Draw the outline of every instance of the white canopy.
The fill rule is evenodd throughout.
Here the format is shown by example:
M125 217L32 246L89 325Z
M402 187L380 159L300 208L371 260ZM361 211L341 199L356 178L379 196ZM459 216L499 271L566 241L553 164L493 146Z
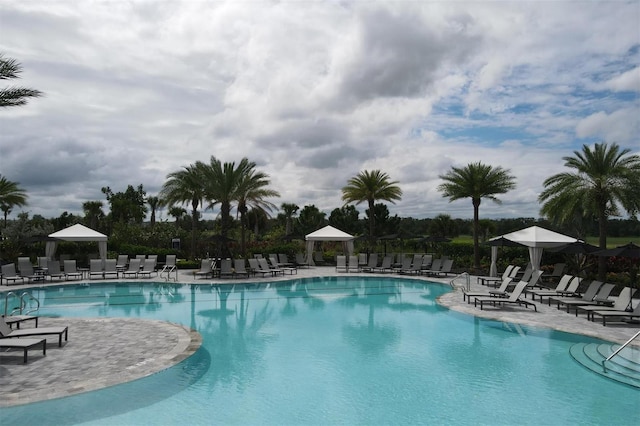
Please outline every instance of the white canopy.
M578 241L576 238L571 237L536 226L532 226L524 229L503 235L502 237L511 241L517 242L529 248L530 261L534 270L539 270L543 249L557 247Z
M307 241L307 259L310 264L313 264L313 249L316 241L341 241L345 243L347 254L353 254L353 241L355 237L345 232L328 225L305 236L305 240Z
M88 242L94 241L98 242L100 256L102 260L106 260L107 248L107 236L81 224L76 224L51 234L50 233L49 237L67 241ZM49 258L53 258L57 245L55 241L48 241L46 247L46 256Z

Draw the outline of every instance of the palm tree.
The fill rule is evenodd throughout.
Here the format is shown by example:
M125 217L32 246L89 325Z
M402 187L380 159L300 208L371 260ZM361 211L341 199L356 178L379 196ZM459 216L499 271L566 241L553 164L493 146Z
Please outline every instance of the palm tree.
M180 220L185 216L187 212L184 208L177 206L173 206L168 209L168 215L172 216L176 219L175 222L176 227L179 227Z
M27 102L27 98L35 97L39 97L44 94L38 90L20 87L8 87L6 88L0 89L0 107L8 107L25 105ZM14 59L4 57L4 55L0 53L0 80L5 80L19 78L19 75L22 71L22 66Z
M499 204L501 203L495 194L503 194L516 187L515 178L506 170L501 167L494 167L478 162L471 163L464 167L454 167L444 175L438 176L446 182L438 185L438 191L442 192L443 197L448 197L450 202L465 198L471 198L473 206L473 232L474 254L474 266L475 270L480 270L479 236L479 208L483 197Z
M290 235L293 231L293 219L295 215L299 209L299 206L293 203L282 203L280 208L283 212L285 219L285 235Z
M220 207L220 213L221 235L227 237L232 225L232 216L231 218L232 203L236 201L237 191L245 169L248 168L249 161L244 157L236 169L235 162L223 163L212 155L209 164L199 162L199 166L204 180L205 198L209 203L206 208L212 209L218 204Z
M191 255L195 258L196 250L196 235L198 219L198 207L202 204L204 197L204 178L200 166L197 162L196 164L187 166L180 170L168 174L167 179L160 192L160 197L166 201L167 205L172 206L175 204L186 204L190 203L192 208L192 225L191 248Z
M368 204L369 212L374 212L374 208L376 200L381 200L388 201L392 203L396 200L400 200L402 195L402 190L397 185L398 181L391 181L389 176L379 170L370 171L365 170L349 180L346 186L342 188L342 200L346 203L354 202L358 204L366 201ZM369 237L373 245L375 240L375 214L369 214Z
M261 210L267 213L277 207L272 203L264 199L271 197L279 197L280 195L277 191L266 188L270 183L267 174L255 170L256 163L251 162L241 163L244 168L234 197L238 204L237 209L240 216L241 228L241 251L244 256L245 252L245 231L247 227L246 216L250 206L254 210Z
M155 196L148 196L146 201L150 208L151 209L150 224L152 228L154 227L156 220L156 211L160 208L161 204L161 200L159 197Z
M640 155L629 155L630 149L622 149L616 144L596 143L593 149L584 144L581 151L574 151L574 157L563 157L566 166L574 171L555 174L544 181L545 190L539 195L539 202L544 203L541 209L542 214L557 222L565 223L576 217L576 213L581 212L586 217L596 217L599 225L599 248L606 249L607 242L607 224L609 216L618 216L623 209L633 215L640 212ZM606 259L600 256L598 268L599 279L604 279L606 271Z
M4 226L6 229L8 213L15 207L21 207L26 206L28 197L26 191L18 186L18 183L10 181L0 174L0 207L4 215Z

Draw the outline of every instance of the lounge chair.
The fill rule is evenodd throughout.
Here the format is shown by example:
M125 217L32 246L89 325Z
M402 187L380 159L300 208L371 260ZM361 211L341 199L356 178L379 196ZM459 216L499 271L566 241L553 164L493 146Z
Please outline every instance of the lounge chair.
M64 270L65 278L67 279L71 279L75 278L79 279L79 280L83 278L83 276L82 272L77 270L77 264L75 259L70 259L72 260L64 260Z
M293 263L289 261L287 254L281 253L280 253L276 256L278 256L278 261L279 267L283 267L288 268L294 267Z
M47 272L46 277L48 277L51 282L54 278L58 279L63 280L65 279L65 275L61 270L60 266L60 262L56 260L52 260L48 262Z
M528 283L530 282L520 281L514 289L512 293L510 293L508 298L494 297L476 297L474 300L474 307L479 303L482 311L485 303L490 303L495 306L499 304L502 308L506 304L516 304L520 306L524 305L527 309L529 305L535 308L534 309L537 313L537 307L534 303L527 301L524 297L520 298L526 286L530 284ZM536 282L539 277L539 275L536 279Z
M117 260L115 259L106 259L105 261L103 274L105 279L110 277L115 278L119 278L119 272L117 266Z
M625 287L615 299L612 306L598 305L578 306L576 310L576 316L578 316L578 311L585 311L587 315L587 319L592 320L593 318L591 314L596 311L626 311L631 303L633 295L636 290L629 287Z
M116 269L120 272L126 270L129 261L128 256L129 255L123 254L119 254L116 263Z
M356 273L360 272L360 268L359 259L357 255L351 255L348 257L348 261L347 272L352 273Z
M532 295L532 299L535 301L536 296L540 297L540 301L542 301L544 297L548 297L559 296L563 294L563 292L567 290L567 287L572 280L573 276L569 275L564 275L559 281L555 288L556 289L526 289L524 293ZM573 291L577 290L577 284L575 290Z
M0 282L5 279L7 286L10 280L12 284L19 280L24 284L24 279L22 276L18 275L15 268L15 264L11 263L10 264L6 264L1 267L2 274L1 275Z
M35 315L23 315L17 314L19 315L2 315L5 321L12 329L14 324L16 324L16 328L20 329L20 324L27 321L34 321L36 329L38 325L39 316Z
M90 278L91 279L95 277L101 278L105 278L104 277L103 261L100 259L90 259L89 279Z
M136 259L132 259L130 260L128 268L124 271L122 272L122 276L125 277L131 277L138 278L138 274L140 273L140 260L141 259L137 258Z
M422 260L423 260L422 256L414 256L413 260L410 267L406 270L404 269L399 272L402 274L414 274L418 275L421 273L422 269Z
M213 271L213 261L210 259L202 259L200 269L193 274L197 277L202 277L206 278L209 276L213 277L214 272Z
M429 276L432 276L441 270L443 260L439 258L437 259L433 259L432 262L431 267L428 269L423 269L422 268L421 273Z
M336 272L347 272L347 260L346 256L342 255L338 255L336 258Z
M478 277L477 280L480 284L485 285L492 285L497 286L497 283L503 283L504 279L508 277L515 278L520 268L519 266L512 265L508 265L505 269L500 277L492 277L486 276Z
M391 255L385 255L380 266L378 266L374 267L372 271L375 272L392 272L393 270L392 266L393 256Z
M364 272L372 272L375 267L377 266L378 259L378 255L377 253L373 253L369 255L369 256L367 264L363 266L361 266L361 270Z
M315 264L318 265L323 265L325 264L323 252L319 251L315 252L314 251L313 259Z
M411 258L407 256L403 256L402 260L400 265L393 268L394 272L399 273L403 271L408 271L411 267L411 263L412 259Z
M246 262L244 258L237 258L239 259L234 259L233 263L234 269L234 275L237 276L244 276L248 278L249 274L249 272L246 268Z
M156 270L156 259L154 258L149 258L145 260L145 261L142 269L139 271L138 276L141 276L146 278L150 278L152 273L158 275L158 273Z
M463 288L463 301L465 300L470 304L472 297L503 297L508 294L507 291L508 287L512 284L512 278L507 276L502 282L501 286L496 290L491 291L487 292L466 292Z
M62 338L64 334L66 342L68 339L68 327L46 327L22 329L13 330L6 322L3 317L0 317L0 339L37 336L50 335L59 335L59 347L62 347Z
M444 259L442 262L441 269L434 274L437 276L443 276L447 277L448 275L452 273L453 259Z
M574 307L599 304L602 305L608 300L609 295L614 288L614 284L604 284L600 281L593 280L590 284L585 292L579 297L552 297L550 300L556 302L558 310L563 305L565 305L568 314L570 311L571 307ZM595 299L597 295L598 299Z
M547 274L543 274L540 281L549 283L550 282L555 282L555 281L560 279L563 275L566 265L565 263L556 263L552 272Z
M280 274L284 275L284 273L281 269L277 268L274 268L270 267L265 258L259 258L261 259L257 259L259 267L260 272L267 271L268 271L273 275L271 276L276 276Z
M635 318L640 318L640 303L638 303L635 308L631 311L623 310L625 311L607 310L600 310L592 311L591 314L592 321L595 321L595 316L602 316L603 326L606 326L607 319L615 318L620 321L624 321L626 319L632 320Z
M227 259L221 259L220 263L220 267L219 276L221 278L230 277L230 278L234 276L234 274L232 268L232 263L231 259L225 258Z
M24 279L27 279L27 282L36 281L44 281L44 274L36 274L33 267L32 263L28 257L18 257L18 267L20 276Z
M250 269L253 274L262 274L263 277L267 275L272 275L270 268L266 269L268 270L263 270L260 266L257 258L249 258L248 260Z
M166 255L165 263L159 274L160 277L163 277L163 274L166 274L166 279L167 281L171 278L171 274L175 272L175 279L177 282L177 267L176 263L177 257L176 255Z
M430 269L433 259L433 255L429 254L425 254L424 256L423 254L422 264L422 268L425 269Z
M300 268L304 267L308 268L310 267L309 263L306 259L304 254L300 252L297 252L295 256L295 266Z
M43 352L43 356L46 356L46 339L26 339L8 338L6 339L0 339L0 349L19 349L23 350L23 362L26 364L28 360L28 350L33 348L37 346L42 346Z

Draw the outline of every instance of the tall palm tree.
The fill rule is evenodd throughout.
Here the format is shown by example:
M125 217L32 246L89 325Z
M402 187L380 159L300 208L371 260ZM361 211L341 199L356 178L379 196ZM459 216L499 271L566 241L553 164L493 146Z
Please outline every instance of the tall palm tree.
M299 209L299 206L293 203L282 203L280 208L283 212L285 219L285 235L290 235L293 231L293 219L295 215Z
M444 197L448 197L450 202L465 198L471 198L473 207L473 233L474 255L474 267L476 271L480 269L479 236L479 209L482 199L486 198L500 204L501 202L495 195L503 194L516 187L515 178L511 175L509 170L484 164L480 162L475 162L463 167L453 167L448 173L438 176L446 182L439 185L438 189Z
M8 87L0 89L0 107L9 107L25 105L27 102L27 98L38 97L44 95L41 91L33 89L21 87ZM0 80L17 79L22 71L22 65L14 59L5 57L4 55L0 53Z
M156 220L156 211L160 208L161 204L161 200L159 197L155 196L148 196L146 200L146 201L149 206L151 211L150 222L151 227L153 228L155 224Z
M21 207L26 206L28 197L26 191L18 186L18 183L9 180L0 174L0 208L2 209L4 216L4 226L6 229L8 213L15 207Z
M597 143L593 149L584 144L581 151L574 151L574 157L563 157L565 166L573 170L551 176L544 181L545 190L539 195L539 201L544 203L540 212L554 221L563 223L572 220L578 211L587 217L591 216L597 218L599 226L599 247L605 250L607 242L607 224L609 216L618 216L623 209L633 215L640 212L640 155L629 155L630 149L621 149L617 144ZM599 260L598 273L600 279L604 279L606 271L606 259L602 256Z
M374 212L375 201L382 200L393 203L397 200L400 200L403 192L398 185L398 181L391 181L389 175L378 170L369 171L364 170L354 177L348 180L347 185L342 188L342 200L346 203L354 202L358 204L366 201L368 204L369 212ZM369 214L369 237L373 245L375 240L375 214Z
M260 172L255 170L256 163L251 162L246 164L239 182L234 199L237 203L237 210L240 216L241 230L241 251L244 256L245 252L245 231L247 227L246 216L250 206L253 210L262 210L266 214L276 208L276 205L266 200L266 198L280 196L279 192L267 188L270 182L266 173Z
M204 186L204 179L199 162L185 167L182 169L168 174L167 179L160 192L160 197L166 201L167 205L171 206L191 203L192 213L191 255L195 258L196 250L196 235L198 220L198 207L202 205L205 193Z
M204 180L205 199L208 203L207 208L211 209L218 205L220 206L220 214L221 236L227 237L232 225L231 211L233 207L233 202L236 201L238 187L243 175L244 171L248 166L249 161L244 157L236 169L235 162L227 162L223 163L218 159L211 155L209 164L198 163Z

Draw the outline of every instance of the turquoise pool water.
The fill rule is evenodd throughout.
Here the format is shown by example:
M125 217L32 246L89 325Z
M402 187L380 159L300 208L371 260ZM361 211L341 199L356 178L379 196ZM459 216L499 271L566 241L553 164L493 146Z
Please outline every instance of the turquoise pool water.
M436 305L435 298L450 289L443 285L386 277L359 278L331 277L272 283L209 285L169 285L161 283L99 284L32 289L42 303L41 315L132 317L162 319L193 327L203 335L203 346L195 355L172 368L138 381L72 397L0 410L1 424L166 425L236 424L251 425L365 424L370 425L407 424L636 424L640 392L591 373L572 360L568 350L573 343L596 341L586 337L486 320L453 312Z

